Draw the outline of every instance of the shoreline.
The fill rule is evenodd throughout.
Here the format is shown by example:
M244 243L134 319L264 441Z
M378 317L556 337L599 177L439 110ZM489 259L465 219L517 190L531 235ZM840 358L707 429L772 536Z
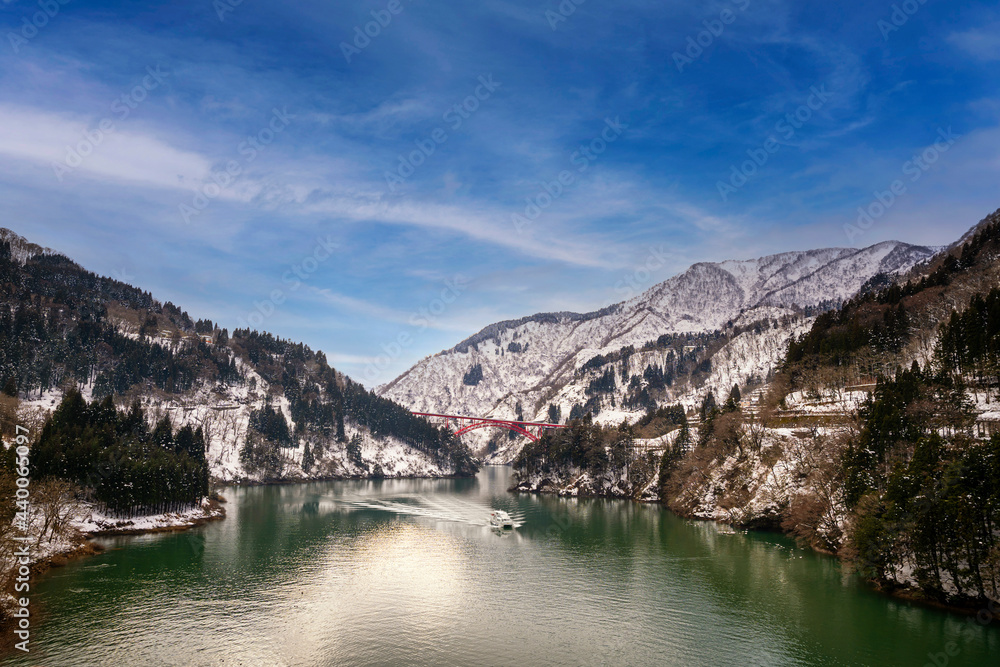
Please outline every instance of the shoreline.
M859 581L869 590L891 599L970 618L978 617L984 609L984 602L973 602L964 606L928 599L921 590L904 585L889 590L875 581L859 577ZM758 533L769 533L786 537L791 537L779 530L756 527L738 527L729 522L716 519L678 513L659 500L641 499L610 494L577 494L561 493L559 488L547 487L543 489L520 488L515 485L508 488L508 492L516 494L529 494L554 495L558 497L573 498L613 499L649 505L657 505L679 518L686 520L695 520ZM800 548L821 555L834 558L841 564L842 570L848 563L839 553L811 547L796 545ZM1000 614L990 613L990 622L984 625L1000 626Z
M103 553L106 549L101 545L81 535L78 542L70 549L53 553L32 563L30 567L30 579L32 583L52 569L63 567L76 560ZM15 653L16 636L13 632L14 625L5 600L4 604L0 605L0 651L0 658ZM45 620L44 609L40 610L36 608L31 610L32 624Z
M181 521L141 527L133 527L136 521L158 517L182 518L183 513L166 513L158 515L146 515L125 519L105 519L105 526L94 529L84 529L77 526L72 527L78 533L68 538L73 544L71 548L56 551L30 563L32 577L42 574L50 569L63 566L76 559L101 553L106 549L92 540L96 538L118 536L132 536L161 533L182 532L211 522L226 519L225 505L228 501L216 490L207 497L201 507L206 512L199 516L186 517ZM281 486L316 482L413 479L467 479L471 476L449 475L422 475L378 478L359 475L333 475L313 478L299 479L254 480L246 479L232 481L212 480L213 484L223 487ZM6 615L4 607L0 604L0 630L9 619Z
M68 548L61 548L38 558L30 563L30 581L32 585L50 570L63 567L74 561L106 552L106 548L94 539L104 537L138 535L186 531L199 526L226 518L225 499L215 492L200 505L201 515L186 516L182 513L166 513L158 515L146 515L129 519L108 519L105 527L93 522L93 514L89 520L98 528L85 530L86 522L81 522L71 528L76 533L66 537ZM4 600L0 605L0 656L9 655L14 651L13 617L9 616L8 597L13 598L14 592L3 591ZM31 609L32 619L44 619L44 610ZM151 520L151 526L135 527L136 521ZM156 524L153 517L163 517L167 522Z
M226 518L225 505L228 501L217 491L213 491L202 503L200 516L183 517L183 513L166 513L158 515L147 515L126 519L99 517L95 522L93 515L72 528L77 533L66 538L72 545L45 555L30 563L32 583L51 569L63 567L76 560L100 554L107 549L94 539L103 537L130 536L187 531L193 528ZM328 475L312 478L261 480L244 479L232 481L212 480L213 484L223 487L281 486L317 482L373 480L418 479L467 479L471 476L453 475L417 475L394 477L375 477L359 475ZM13 618L9 614L9 602L13 597L13 592L1 591L0 596L0 657L11 654L14 650ZM156 517L172 517L172 522L139 526L135 524ZM32 616L37 619L44 619L44 611L33 611ZM94 528L87 526L88 521Z
M133 519L116 520L118 525L91 531L79 531L71 548L50 554L30 564L33 582L52 569L63 567L74 561L105 552L106 548L94 539L104 537L138 535L173 532L180 532L226 518L225 498L215 491L202 505L203 514L177 523L144 527L129 527ZM920 590L905 586L889 588L859 577L858 581L868 590L894 600L967 618L971 622L983 613L984 603L963 606L927 599ZM506 490L513 494L555 495L559 497L627 500L648 505L657 505L680 519L701 521L735 528L732 523L721 520L678 513L659 501L606 494L601 495L560 493L558 488L535 489L523 488L513 485ZM0 632L4 633L0 645L0 656L10 655L14 652L11 619L0 606ZM341 481L373 478L340 477L333 479L256 481L249 484L229 484L229 486L252 486L283 485L317 481ZM813 548L799 546L804 550L836 558L843 566L847 563L839 554ZM991 614L989 623L980 621L978 625L1000 627L1000 614ZM789 537L781 531L758 528L745 528L756 533L767 533ZM45 612L44 608L31 613L37 621L44 622ZM434 479L457 478L457 476L440 477L384 478L389 479ZM175 519L180 519L181 515L175 514ZM141 521L145 517L135 517Z
M72 544L67 548L58 550L34 560L30 564L32 582L52 569L62 567L76 560L103 553L106 547L93 540L100 537L130 536L187 531L193 528L226 518L225 505L228 501L217 491L213 491L200 506L203 512L200 516L183 517L183 513L166 513L158 515L147 515L126 519L99 518L95 523L93 513L88 521L95 527L91 528L86 526L87 521L82 521L72 528L77 534L65 538ZM262 480L243 479L232 481L213 479L212 483L222 487L280 486L316 482L409 479L467 479L471 476L451 475L418 475L394 477L375 477L359 475L329 475L313 478ZM14 593L2 590L0 599L0 656L8 655L15 649L8 604ZM155 517L172 517L174 521L156 525L136 526L135 524ZM36 618L44 616L37 612L32 612Z
M225 505L228 501L217 491L213 491L202 503L200 516L183 517L183 513L166 513L158 515L147 515L126 519L99 517L95 522L93 515L72 528L77 534L67 537L72 546L49 553L30 563L32 583L51 569L62 567L76 560L104 553L105 547L94 538L121 536L133 536L186 531L199 526L226 518ZM409 479L467 479L474 476L452 475L415 475L395 477L375 477L360 475L328 475L312 478L261 480L244 479L229 481L213 479L212 483L220 487L281 486L316 482ZM11 654L15 649L11 623L13 619L9 614L9 599L13 599L13 592L1 591L0 596L0 657ZM173 517L173 522L140 526L135 524L156 517ZM33 618L44 618L44 612L32 611ZM88 521L94 528L87 526Z
M205 499L201 506L202 514L186 516L182 513L175 512L156 515L147 515L126 519L108 519L106 524L99 523L94 525L102 526L94 530L80 530L82 538L86 540L108 536L135 535L175 532L182 532L210 522L222 520L226 518L225 504L226 500L216 492ZM154 522L150 525L141 527L137 526L135 522L152 521L155 517L164 517L168 521L158 524Z
M476 475L421 475L387 476L377 477L361 475L329 475L312 478L306 478L263 480L243 479L227 481L213 478L212 483L222 487L238 487L273 486L339 481L384 481L418 479L434 480L439 479L472 479Z

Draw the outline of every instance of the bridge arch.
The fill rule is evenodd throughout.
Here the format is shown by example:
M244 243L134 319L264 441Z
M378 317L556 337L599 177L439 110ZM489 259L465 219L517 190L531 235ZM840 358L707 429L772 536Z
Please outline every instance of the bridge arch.
M536 441L540 438L517 424L504 422L496 422L485 421L474 423L463 427L454 432L456 436L470 431L483 428L494 427L498 427L517 432L526 436L532 441Z
M455 422L455 429L454 434L457 436L473 430L490 427L500 427L524 435L532 441L538 441L546 429L567 428L567 425L542 422L515 421L486 417L477 417L413 411L411 414L423 417L429 420L443 420L449 428ZM460 427L459 426L462 422L472 422Z

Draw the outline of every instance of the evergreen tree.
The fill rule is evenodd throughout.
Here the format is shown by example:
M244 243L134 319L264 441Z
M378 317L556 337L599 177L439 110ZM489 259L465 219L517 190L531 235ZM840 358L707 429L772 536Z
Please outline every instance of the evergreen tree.
M668 489L670 477L690 445L691 436L686 418L682 415L682 423L680 431L672 444L666 447L661 457L658 474L658 483L659 495L661 502L665 502L669 495Z
M357 467L365 471L368 471L368 465L364 460L362 456L361 447L363 443L361 436L359 434L355 434L347 445L346 450L348 456L348 460Z
M283 412L275 409L268 404L262 408L251 413L250 420L250 427L255 430L265 438L279 447L296 447L297 443L293 439L286 419Z
M548 409L548 419L549 423L557 424L561 422L561 408L554 404L549 404Z
M713 392L709 391L704 398L699 410L699 415L700 419L703 423L709 420L713 416L717 409L716 401Z
M164 416L155 425L152 435L152 442L162 448L173 450L174 446L172 425L168 417Z
M739 409L742 396L737 384L734 384L727 400L727 408L731 410Z
M175 511L194 504L208 493L208 467L204 454L204 440L201 431L180 430L181 441L190 445L189 449L176 448L169 420L162 418L151 435L145 427L145 417L136 403L128 412L118 412L109 398L88 404L76 389L69 391L43 427L37 443L32 447L31 466L32 477L39 480L49 477L63 479L82 487L110 512L122 515Z
M315 462L311 447L308 441L304 444L304 447L301 466L304 472L309 473Z
M481 364L477 363L470 368L470 370L465 373L463 377L463 383L466 385L474 386L483 380L483 372Z
M682 412L681 419L681 429L674 443L675 447L682 453L686 451L691 445L691 436L689 426L685 415Z

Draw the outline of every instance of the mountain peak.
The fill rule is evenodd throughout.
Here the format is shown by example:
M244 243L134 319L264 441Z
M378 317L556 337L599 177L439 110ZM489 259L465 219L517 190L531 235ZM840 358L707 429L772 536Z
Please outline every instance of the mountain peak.
M573 405L588 400L579 372L588 361L633 345L636 350L666 334L704 336L725 328L729 322L762 319L774 320L806 309L841 302L853 296L869 278L879 273L899 274L933 255L933 249L888 240L865 248L831 248L779 253L754 259L701 262L629 299L588 313L559 312L541 313L491 324L452 348L418 362L414 367L378 389L379 393L415 410L512 418L520 405L526 419L542 419L549 402L557 405L565 416ZM769 355L777 354L785 343L769 341Z

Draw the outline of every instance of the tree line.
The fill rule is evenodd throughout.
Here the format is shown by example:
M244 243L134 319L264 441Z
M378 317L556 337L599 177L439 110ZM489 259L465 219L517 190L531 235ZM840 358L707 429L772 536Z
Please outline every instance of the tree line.
M875 388L859 409L857 432L843 440L832 477L839 488L838 498L813 499L813 505L785 524L796 534L813 534L809 528L841 501L851 516L841 550L863 576L890 590L903 585L911 574L927 599L962 603L997 597L1000 592L1000 434L981 434L969 396L984 391L995 396L1000 386L1000 289L971 294L966 307L954 312L939 326L931 363L923 367L915 361L909 367L876 373ZM878 276L839 310L820 315L808 335L790 344L783 368L784 390L802 387L805 378L829 368L845 367L872 353L881 357L883 369L914 334L913 320L957 281L960 296L992 269L1000 242L1000 211L985 219L960 249L947 253L924 275L899 284Z
M78 486L112 513L125 516L174 511L192 506L208 494L209 470L206 458L206 443L202 430L186 426L174 430L168 417L162 417L151 430L141 406L136 401L127 411L117 410L110 397L87 403L78 390L70 390L47 420L31 450L31 474L34 479L58 478Z
M985 440L974 438L972 413L962 385L947 374L921 370L916 364L909 370L898 370L894 377L879 380L874 392L861 408L862 428L857 438L849 444L843 458L845 502L854 515L846 552L861 574L891 589L899 586L905 572L911 571L921 589L932 599L945 600L953 587L959 598L984 599L1000 594L1000 433Z

